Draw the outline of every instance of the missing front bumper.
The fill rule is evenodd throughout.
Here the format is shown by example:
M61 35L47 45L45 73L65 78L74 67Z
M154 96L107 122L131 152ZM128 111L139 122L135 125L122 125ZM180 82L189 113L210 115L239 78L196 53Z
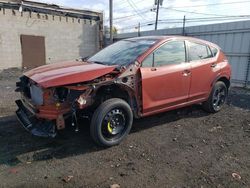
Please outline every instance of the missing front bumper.
M55 137L56 135L56 131L55 124L51 121L43 120L41 119L37 119L33 112L32 112L26 108L21 100L16 100L18 101L15 101L18 107L18 109L16 112L17 117L21 124L27 131L36 136L43 137Z

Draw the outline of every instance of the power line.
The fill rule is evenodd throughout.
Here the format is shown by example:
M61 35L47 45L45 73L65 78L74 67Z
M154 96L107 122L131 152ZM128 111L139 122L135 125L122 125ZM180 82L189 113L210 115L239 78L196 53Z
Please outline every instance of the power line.
M215 16L228 16L226 15L222 15L216 14L204 13L191 11L179 10L173 8L181 8L196 7L209 6L213 6L229 4L237 4L249 2L250 4L250 1L237 1L239 2L235 2L219 3L208 4L200 5L185 6L181 6L171 7L172 6L166 7L162 7L162 8L175 11L180 12L195 14ZM113 19L116 20L132 17L136 16L139 13L140 15L142 14L149 13L147 8L146 12L145 9L140 9L142 10L136 10L137 14L134 14L120 17ZM139 12L140 11L141 11L143 12ZM128 10L127 12L129 12ZM125 11L124 13L126 13ZM117 9L116 10L117 12Z
M119 6L122 5L127 4L127 1L125 0L121 1L122 2L118 1L114 1L114 3L117 7L118 4ZM116 5L116 3L117 3L117 4Z
M124 8L128 8L129 6L121 6L123 7L118 6L118 9L115 10L121 12L123 11L120 11L124 9ZM124 3L121 4L123 5L127 4L128 5L128 4L127 0L125 0ZM144 2L146 0L141 0L136 3ZM126 13L126 12L122 12L124 13ZM129 12L131 11L126 11ZM121 5L120 3L119 5Z
M130 15L114 18L113 20L118 20L132 17L139 15L137 14L139 13L135 13ZM139 14L142 14L149 13L147 9L146 11L140 12Z
M139 10L137 10L135 5L132 3L134 1L131 0L131 1L130 3L130 0L128 0L127 1L129 4L133 9L141 18L145 19L146 18L142 16L140 12L137 11Z
M197 22L201 22L220 21L228 20L245 19L249 19L250 17L250 15L238 15L240 16L236 16L220 17L212 17L202 18L198 18L186 19L186 22L192 23ZM159 20L159 23L163 24L164 23L183 23L182 19L167 19L165 20ZM141 23L141 27L149 26L154 25L154 21L151 21L147 22ZM129 26L121 28L122 30L127 29L131 29L137 26L138 25L133 25Z
M145 17L141 15L143 14L152 13L148 10L150 9L144 8L146 9L142 9L140 13L137 9L136 13L128 15L115 18L112 20L118 20L132 17L140 15L138 16L141 16L144 20L145 18ZM107 21L110 19L108 18L105 20ZM127 11L127 12L131 12L132 11ZM116 11L118 10L116 9L115 9ZM126 12L122 12L125 13L126 13Z
M218 16L230 16L228 15L222 15L216 14L204 13L191 11L187 11L175 9L171 8L163 7L161 8L174 11L187 13L196 14L203 15Z
M161 7L168 10L170 10L180 12L194 14L202 15L217 16L230 16L228 15L222 15L216 14L204 13L191 11L179 10L173 8L180 8L193 7L210 6L224 5L229 4L236 4L250 2L250 1L237 1L239 2L235 2L219 3L214 3L210 4L186 6L166 7ZM123 19L134 17L139 15L141 17L144 19L146 18L142 16L144 15L142 14L146 14L151 12L147 9L138 10L138 9L133 6L129 0L126 0L127 4L128 2L131 8L132 7L136 13L129 15L119 17L112 19L117 21L114 22L117 22Z
M225 15L219 15L215 14L217 15L211 14L212 15L208 14L211 16L211 15L215 17L196 18L192 18L188 19L188 17L186 20L201 19L214 18L212 19L223 18L234 18L245 17L249 17L250 15L237 15L233 16ZM132 16L136 15L135 13L134 15L130 15L122 17L116 18L114 19L119 19L128 18ZM166 19L169 20L184 20L182 19L173 19L169 18L171 19ZM140 12L143 13L145 12ZM203 15L202 12L201 14Z
M250 3L250 1L248 0L244 1L231 2L219 3L213 3L209 4L195 5L178 6L174 6L162 7L163 8L188 8L197 7L212 6L228 5L233 4L249 3ZM123 7L115 10L121 10L127 7ZM137 3L145 1L146 0L140 0L142 1L138 1ZM122 4L124 4L127 2L125 1L124 0ZM122 12L124 13L131 12L129 11L125 11L127 12ZM137 10L140 11L145 9L140 9L142 10Z
M242 18L249 18L250 16L250 15L237 15L233 16L224 16L210 17L195 18L185 19L188 20L199 20L214 19L229 18L233 19Z
M174 11L188 13L203 15L216 16L229 16L227 15L221 15L215 14L203 13L197 12L187 11L172 9L173 8L162 7L162 8ZM112 20L118 20L128 18L133 17L138 15L138 13L136 13L129 15L115 18ZM141 16L142 16L141 14L149 13L151 12L147 12L150 10L146 10L144 11L143 11L139 13L140 15ZM141 17L143 18L145 17Z
M249 0L247 1L243 1L233 2L219 3L213 3L209 4L197 5L184 6L180 6L166 7L169 8L184 8L197 7L212 6L218 6L222 5L235 4L246 3L250 3L250 1Z

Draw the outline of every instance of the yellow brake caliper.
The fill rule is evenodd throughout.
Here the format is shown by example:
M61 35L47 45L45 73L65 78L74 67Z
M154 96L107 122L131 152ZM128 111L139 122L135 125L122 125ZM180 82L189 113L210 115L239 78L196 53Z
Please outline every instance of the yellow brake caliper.
M112 129L110 121L108 121L108 129L109 133L112 133L113 129Z

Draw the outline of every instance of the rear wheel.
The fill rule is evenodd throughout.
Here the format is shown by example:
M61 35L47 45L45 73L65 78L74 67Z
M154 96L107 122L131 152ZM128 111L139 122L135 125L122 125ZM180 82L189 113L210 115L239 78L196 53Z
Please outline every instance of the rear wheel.
M133 120L133 114L131 109L127 102L121 99L117 98L113 98L108 100L104 102L97 108L92 117L90 129L91 135L94 141L99 145L103 146L107 146L107 147L119 144L128 134L132 126Z
M207 112L211 112L214 113L220 111L226 100L228 93L228 89L225 84L225 83L221 81L217 81L219 82L216 82L213 88L207 101L203 103L203 107Z

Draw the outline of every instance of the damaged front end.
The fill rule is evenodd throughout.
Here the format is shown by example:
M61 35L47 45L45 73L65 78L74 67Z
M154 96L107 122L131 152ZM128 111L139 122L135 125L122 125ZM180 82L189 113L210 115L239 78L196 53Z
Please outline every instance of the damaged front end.
M17 100L16 103L18 107L18 109L16 112L17 117L21 124L25 129L33 134L33 135L43 137L54 137L56 136L56 132L54 123L52 121L42 120L37 119L34 112L30 111L27 107L25 107L22 100Z
M88 74L87 70L83 73L73 78L71 75L76 72L67 74L67 78L63 75L55 79L56 73L53 75L47 70L46 74L51 77L50 81L43 71L42 74L37 70L30 73L24 74L16 85L17 87L16 92L21 92L21 99L16 101L18 108L16 114L23 127L34 135L44 137L55 137L58 130L61 130L65 128L67 118L71 122L71 126L78 132L78 118L81 117L89 119L97 107L104 101L110 98L121 98L129 103L136 117L138 116L137 111L140 104L137 104L138 98L135 97L137 79L135 75L139 67L138 62L126 68L116 69L112 67L105 66L108 72L104 72L102 68L98 73L91 70L95 75L95 79L90 79L86 75L83 79L83 74ZM82 76L82 81L79 82L79 76ZM68 83L70 78L72 83ZM67 83L64 86L63 83Z
M43 94L42 89L31 83L30 79L25 76L20 77L20 82L15 83L17 87L16 92L21 92L21 99L15 101L18 107L18 110L16 111L16 115L21 124L26 130L30 132L34 135L36 136L47 137L55 137L56 135L55 127L52 121L50 121L43 119L42 120L37 118L36 115L40 113L39 109L34 105L42 105L43 103Z
M79 84L77 85L64 86L48 88L43 88L33 81L26 76L22 76L19 82L16 83L17 88L16 91L21 93L21 99L16 101L18 108L16 115L21 124L25 129L33 134L33 135L43 137L56 137L57 131L65 128L65 121L67 118L71 118L72 124L75 128L76 132L78 130L77 115L78 109L82 109L92 104L90 94L93 88Z

